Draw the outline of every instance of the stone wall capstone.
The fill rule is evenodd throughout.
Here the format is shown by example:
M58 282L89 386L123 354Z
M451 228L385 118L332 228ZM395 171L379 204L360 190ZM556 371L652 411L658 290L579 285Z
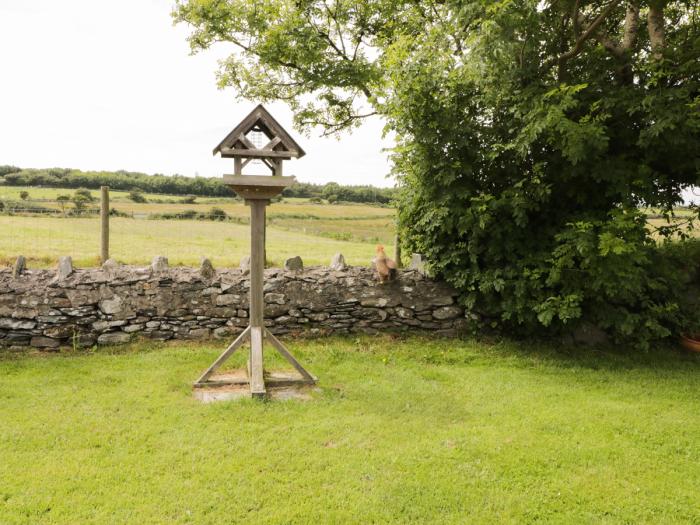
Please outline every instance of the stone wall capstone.
M56 270L26 270L16 277L11 270L0 270L0 349L21 351L33 348L53 350L63 346L88 347L98 344L121 344L139 336L160 340L183 339L230 338L244 329L248 323L249 274L243 269L226 269L203 272L194 268L168 268L161 265L158 269L111 265L101 269L77 269L58 280ZM383 285L377 283L370 268L349 266L339 271L326 267L309 267L301 271L265 270L265 323L273 333L281 334L305 331L318 334L361 332L374 333L386 330L424 329L445 335L454 335L466 328L468 321L463 309L456 304L457 293L447 285L427 278L417 271L405 270L399 272L397 280Z

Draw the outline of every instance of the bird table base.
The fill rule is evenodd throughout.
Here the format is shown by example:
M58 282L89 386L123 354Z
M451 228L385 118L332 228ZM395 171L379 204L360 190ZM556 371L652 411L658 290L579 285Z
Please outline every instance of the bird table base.
M239 336L217 359L200 377L194 384L194 388L204 388L243 385L249 385L250 396L260 398L265 397L267 393L267 387L287 387L297 385L315 385L318 379L308 372L270 331L263 327L248 326ZM264 339L297 370L298 375L274 373L266 373L263 366L263 343ZM247 370L244 376L235 373L213 375L246 341L250 341L250 350Z

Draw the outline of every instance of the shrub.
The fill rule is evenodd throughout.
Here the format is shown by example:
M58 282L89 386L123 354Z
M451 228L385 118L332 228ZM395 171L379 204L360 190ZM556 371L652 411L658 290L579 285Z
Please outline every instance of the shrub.
M6 213L11 215L18 214L41 214L43 215L56 214L57 210L26 202L24 201L5 201L0 207L0 211L4 211Z
M65 216L65 207L67 203L71 201L71 197L69 195L63 194L58 196L56 200L61 207L62 212Z
M245 218L231 217L222 209L215 207L207 212L202 212L194 210L186 210L174 213L157 213L151 214L147 217L152 220L201 220L224 221L230 221L242 224L247 224L249 221Z
M222 221L227 219L229 217L223 209L216 207L212 207L208 214L209 219L212 220Z
M111 208L109 212L109 215L113 217L131 217L131 215L125 212L120 211L115 208Z
M128 198L131 200L136 203L144 203L148 202L146 198L141 192L136 190L129 191Z
M87 202L93 203L96 200L89 190L84 188L79 188L81 189L78 189L74 192L75 196L79 196L85 200Z
M87 212L89 207L90 200L84 195L76 192L72 198L74 206L73 215L81 215Z

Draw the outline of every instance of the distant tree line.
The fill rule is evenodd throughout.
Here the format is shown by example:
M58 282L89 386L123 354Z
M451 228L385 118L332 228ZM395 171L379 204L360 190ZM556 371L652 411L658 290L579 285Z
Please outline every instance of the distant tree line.
M167 176L160 174L149 175L144 173L123 171L84 171L66 168L26 169L6 165L0 167L0 177L4 177L5 184L9 186L31 186L98 189L105 184L114 190L192 196L217 197L232 197L232 191L219 178L189 177L178 175ZM334 183L323 184L297 183L293 187L285 189L283 196L325 199L331 202L354 202L387 204L391 202L396 191L392 188L378 188L371 186L345 186Z
M15 166L7 165L0 165L0 176L4 176L4 175L21 171L21 168Z
M380 188L372 186L347 186L332 182L324 185L313 184L309 183L298 183L291 187L284 190L282 195L285 197L292 197L325 199L331 202L345 202L374 203L387 204L391 202L394 197L396 189L392 188Z
M12 172L7 171L11 167L0 167L0 174L4 174L5 185L14 186L31 186L99 189L100 186L107 185L113 190L128 191L136 190L148 193L158 193L180 195L196 195L212 197L224 197L232 195L230 190L222 184L220 180L201 177L192 178L179 175L168 176L160 174L150 175L144 173L121 171L112 172L108 171L83 171L69 168L23 169Z

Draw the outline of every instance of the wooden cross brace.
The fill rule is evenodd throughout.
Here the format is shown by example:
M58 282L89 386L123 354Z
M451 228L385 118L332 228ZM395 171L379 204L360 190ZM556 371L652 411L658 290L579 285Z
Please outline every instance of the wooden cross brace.
M263 362L263 339L267 340L301 375L299 379L267 380L274 386L289 386L295 384L313 385L318 380L304 368L285 347L267 328L248 326L214 362L200 377L194 384L196 388L242 384L249 383L252 397L264 397L266 393ZM216 370L233 355L235 351L243 345L248 339L250 343L250 350L248 366L248 377L244 380L215 380L210 379Z
M285 378L284 383L316 384L316 380L292 355L276 337L265 327L263 318L264 304L263 290L265 254L265 209L270 200L261 198L245 199L251 210L251 249L250 272L250 310L249 314L250 324L238 337L195 382L194 387L219 386L230 384L240 384L240 381L222 380L209 380L213 373L239 348L247 341L250 340L250 351L247 382L253 397L264 397L266 390L263 363L263 341L267 340L300 374L301 378Z

